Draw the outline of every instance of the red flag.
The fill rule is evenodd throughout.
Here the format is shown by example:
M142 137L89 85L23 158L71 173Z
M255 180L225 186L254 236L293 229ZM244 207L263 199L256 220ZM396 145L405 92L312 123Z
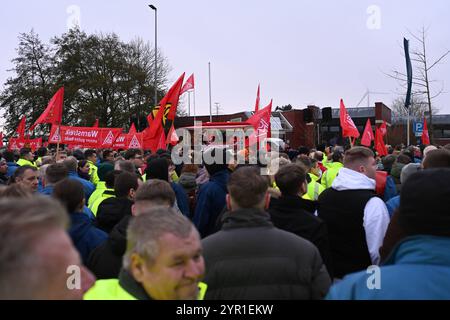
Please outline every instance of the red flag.
M371 143L374 139L373 131L371 126L370 119L367 119L367 120L363 135L362 134L361 145L363 145L369 147L370 147Z
M62 120L62 112L64 96L64 87L61 87L52 98L49 103L47 107L41 115L31 127L29 131L33 130L38 124L47 123L58 125L60 125Z
M98 128L99 126L99 119L96 119L94 124L93 127L94 128Z
M342 99L341 98L340 105L340 124L342 128L342 136L345 137L351 137L358 138L360 135L353 121L347 112L344 103Z
M428 131L426 118L424 118L423 129L422 138L421 136L422 144L424 145L428 145L430 144L429 133Z
M255 113L258 112L259 108L260 100L260 84L258 84L257 95L255 105Z
M380 156L386 156L388 153L384 142L382 133L380 129L378 128L376 128L375 144L375 148L377 152Z
M173 121L175 116L181 88L182 82L183 84L184 72L175 83L169 90L165 96L160 103L159 109L154 119L152 119L151 124L150 130L145 130L146 132L144 139L144 141L149 139L160 138L160 131L163 130L167 120Z
M174 146L178 143L179 139L177 134L176 133L173 124L167 136L166 143L167 144L172 144L170 145Z
M383 137L387 134L387 127L386 120L385 122L384 120L382 125L380 125L379 129L380 127L380 132L382 133Z
M246 121L251 124L252 124L256 131L257 138L263 135L267 135L267 137L271 137L271 126L270 122L272 103L272 99L271 102L264 108L255 113L255 114Z
M181 95L185 92L194 89L194 74L192 74L187 80L183 86L181 90L180 95Z
M16 130L16 132L18 135L18 137L23 139L25 134L26 119L25 115L21 120Z
M135 134L137 131L133 122L130 128L129 133L130 134Z

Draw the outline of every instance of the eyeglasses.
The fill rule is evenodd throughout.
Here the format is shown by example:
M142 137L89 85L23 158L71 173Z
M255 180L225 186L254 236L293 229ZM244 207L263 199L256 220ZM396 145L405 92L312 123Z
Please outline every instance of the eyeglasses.
M0 162L0 166L5 166L8 164L5 162Z

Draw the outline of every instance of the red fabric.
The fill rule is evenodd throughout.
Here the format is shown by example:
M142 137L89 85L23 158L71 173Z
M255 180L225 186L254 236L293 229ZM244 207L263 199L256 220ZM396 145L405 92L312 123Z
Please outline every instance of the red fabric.
M376 171L376 190L375 190L377 195L383 198L386 185L387 177L387 172L383 171Z
M271 102L264 108L255 113L252 117L249 118L246 122L252 125L256 131L256 137L258 138L265 135L268 137L272 136L271 135L271 126L270 122L272 103L272 99Z
M369 147L370 147L371 143L374 139L373 131L371 126L370 119L367 119L367 120L363 135L362 134L361 145L363 145Z
M49 143L58 143L58 139L61 144L74 145L78 145L87 148L108 148L112 147L117 138L122 132L122 128L103 128L81 127L59 126L53 125L49 137Z
M29 130L33 130L38 124L46 123L58 125L61 124L62 118L62 112L64 96L64 87L61 87L52 98L49 103L47 107L41 115L32 126Z
M342 99L341 98L340 105L340 124L342 128L342 136L345 137L351 137L358 138L360 135L353 121L347 112L344 103Z
M167 146L169 143L170 145L174 146L178 143L179 139L175 131L175 129L173 125L172 126L167 136L166 142Z
M24 147L28 147L33 151L35 151L42 146L42 138L33 139L19 138L10 138L8 144L8 148L9 150L13 150L20 149Z
M259 111L260 97L260 85L258 85L257 94L255 105L255 113Z
M135 134L137 131L133 122L130 128L129 133L130 134Z
M181 90L180 95L181 95L185 92L194 89L194 74L192 74L187 80L183 86Z
M21 120L16 130L16 132L18 135L18 137L23 139L25 135L26 118L24 115Z
M153 153L160 148L165 141L165 136L164 127L167 121L173 121L176 115L176 111L184 76L184 72L175 83L169 90L163 99L161 100L159 109L154 119L151 115L147 117L150 127L143 131L144 137L143 135L144 149L150 149ZM165 144L162 149L166 148ZM164 115L167 114L167 117Z
M95 124L94 122L93 128L98 128L99 126L99 119L96 119Z
M423 129L422 138L421 136L422 144L424 145L428 145L430 144L429 133L428 131L426 118L424 118Z
M386 121L383 121L383 125L382 123L379 128L380 128L381 134L382 132L383 138L387 133L387 126Z
M0 132L0 147L3 147L3 132Z
M323 162L318 162L318 165L320 169L322 172L323 173L328 169L321 163Z
M384 142L382 133L381 132L379 128L376 128L375 144L375 148L377 152L380 156L385 156L388 154L387 149Z

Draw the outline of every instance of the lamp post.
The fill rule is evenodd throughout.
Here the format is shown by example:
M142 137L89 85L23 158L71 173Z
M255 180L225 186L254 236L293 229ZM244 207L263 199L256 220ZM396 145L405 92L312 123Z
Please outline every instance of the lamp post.
M154 63L155 65L154 86L154 95L155 107L158 103L157 98L157 8L153 5L149 5L149 6L155 13L155 59Z

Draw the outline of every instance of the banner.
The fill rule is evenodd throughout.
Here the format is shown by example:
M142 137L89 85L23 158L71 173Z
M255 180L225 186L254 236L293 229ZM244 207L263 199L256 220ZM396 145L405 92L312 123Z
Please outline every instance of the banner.
M143 149L143 133L131 132L127 134L123 133L118 136L112 146L113 149L116 150L121 149L125 150L130 149Z
M49 143L58 143L70 145L76 145L81 146L84 148L111 148L116 139L122 132L122 128L104 128L82 127L60 126L53 125L49 137Z
M31 139L17 138L10 138L8 144L8 149L11 150L20 150L20 149L25 147L30 148L33 152L35 151L42 146L42 138Z

